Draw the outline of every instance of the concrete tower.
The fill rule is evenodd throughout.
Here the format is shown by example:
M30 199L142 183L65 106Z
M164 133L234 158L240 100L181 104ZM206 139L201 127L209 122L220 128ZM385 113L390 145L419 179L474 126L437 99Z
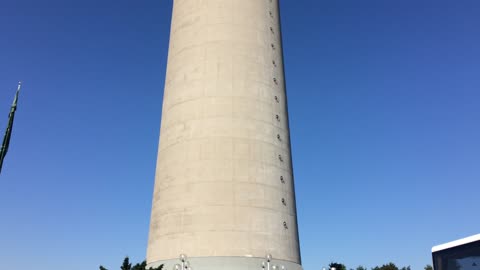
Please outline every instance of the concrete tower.
M261 270L266 254L271 254L273 259L270 265L278 265L278 269L299 270L301 264L298 236L283 63L278 0L174 0L169 51L151 221L147 257L148 266L154 267L165 263L165 270L171 270L181 254L186 254L192 267L196 270Z

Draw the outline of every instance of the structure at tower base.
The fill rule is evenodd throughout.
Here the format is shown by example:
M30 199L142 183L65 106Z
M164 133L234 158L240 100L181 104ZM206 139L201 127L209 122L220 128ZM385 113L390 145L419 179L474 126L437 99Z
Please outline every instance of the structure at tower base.
M480 263L480 234L479 234L439 245L433 247L432 250L433 265L435 270L456 270L460 269L465 270L478 270Z
M196 270L218 270L277 269L302 270L299 246L284 72L278 0L174 0L163 108L147 256L148 268L163 264L167 270L180 266L184 269L189 266L179 258L180 253L188 255L188 263Z

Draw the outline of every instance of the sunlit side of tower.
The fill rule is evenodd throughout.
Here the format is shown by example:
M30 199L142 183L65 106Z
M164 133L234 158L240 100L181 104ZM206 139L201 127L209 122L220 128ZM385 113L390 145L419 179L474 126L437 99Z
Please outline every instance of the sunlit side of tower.
M296 212L283 62L278 0L174 0L169 52L164 97L147 258L148 266L154 267L164 263L166 270L172 269L180 254L187 254L194 270L230 270L261 269L267 253L272 255L274 264L289 270L301 270Z

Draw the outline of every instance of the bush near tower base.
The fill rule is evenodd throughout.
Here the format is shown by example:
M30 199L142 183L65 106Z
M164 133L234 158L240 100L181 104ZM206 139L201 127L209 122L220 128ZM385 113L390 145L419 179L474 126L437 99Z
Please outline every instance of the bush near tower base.
M400 268L393 263L391 261L390 263L384 264L381 266L376 266L371 268L371 270L411 270L411 267L409 266L404 267ZM329 269L335 268L335 270L347 270L347 268L344 264L337 262L333 262L329 264ZM424 268L424 270L433 270L433 268L431 265L427 264ZM359 266L355 269L358 270L368 270L368 268L364 266ZM352 268L350 268L350 270L355 270Z
M164 265L163 264L156 268L153 268L151 267L147 269L146 267L147 265L146 261L141 262L143 263L139 263L135 264L132 268L132 265L129 260L129 259L128 255L124 260L121 267L119 268L122 270L163 270ZM108 269L102 266L99 266L99 270L108 270Z
M347 270L346 266L344 264L336 262L331 262L329 265L329 269L335 268L333 269L337 270Z

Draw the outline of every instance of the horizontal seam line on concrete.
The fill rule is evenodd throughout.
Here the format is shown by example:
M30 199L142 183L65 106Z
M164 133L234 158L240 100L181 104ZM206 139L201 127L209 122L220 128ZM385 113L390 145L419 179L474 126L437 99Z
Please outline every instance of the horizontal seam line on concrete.
M251 142L255 141L256 142L260 142L283 150L285 150L281 153L290 156L290 148L288 144L284 143L286 147L279 147L275 144L267 141L254 139L245 138L232 136L209 136L207 137L201 137L193 138L183 141L184 144L185 143L191 141L198 141L207 139L211 138L230 139L234 139L239 140L237 139L245 140ZM163 151L165 151L169 149L169 148L179 144L182 143L182 142L175 142L174 144L170 144L164 147L159 147L159 153ZM251 160L249 159L243 159L239 158L233 159L232 157L232 160Z
M215 230L211 229L213 230L200 230L190 231L186 233L185 232L175 233L158 234L155 236L159 237L168 236L185 234L196 233L215 232L243 232L248 233L246 232L259 233L263 233L267 234L267 232L265 231L244 230ZM283 235L289 237L289 235L287 234L283 234L279 233L279 235ZM268 234L272 234L270 231Z
M217 26L224 25L229 26L240 27L245 28L243 27L248 27L248 29L253 29L251 26L252 25L234 23L228 22L221 22L217 23L197 23L196 26L204 28L210 26ZM268 36L271 33L268 27L256 27L254 28L256 31L266 33ZM182 25L174 25L171 30L171 36L175 35L177 32L181 31L183 27L180 26ZM273 21L271 25L275 26L281 31L279 27L278 22ZM180 16L178 15L176 16L172 16L172 21L176 21L174 19L179 17ZM189 24L192 25L194 24Z
M234 183L245 184L247 183L253 185L258 185L271 188L273 189L280 190L290 195L294 195L293 190L284 189L282 188L278 188L277 186L269 185L262 183L255 183L243 181L235 181L231 180L233 181L212 181L192 182L185 182L181 184L171 185L172 187L185 186L198 184L209 183ZM163 190L161 191L167 190L167 188L164 188L159 190ZM156 192L157 190L153 191ZM284 185L283 183L282 186Z
M180 102L173 103L166 108L166 112L167 112L172 109L179 105L181 105L185 103L188 103L201 100L210 100L223 98L226 99L232 99L232 109L233 107L233 99L238 99L244 101L255 101L258 103L266 105L272 105L278 104L273 99L276 93L272 93L272 94L271 98L267 99L262 99L250 97L240 96L205 96L197 97L180 101ZM284 108L286 106L282 104Z
M292 171L292 169L289 163L291 162L288 162L284 161L285 165L284 167L278 166L272 163L267 162L263 161L258 161L265 165L269 166L286 171ZM210 161L217 161L221 159L197 159L195 160ZM187 161L192 162L192 160L189 160ZM182 161L181 163L185 162L186 161ZM158 162L157 160L157 164L158 166ZM223 159L222 159L220 160L225 160ZM167 165L168 167L168 164Z
M208 206L215 206L234 207L232 208L238 207L242 208L267 210L271 212L278 213L287 214L290 216L296 216L296 208L294 207L285 207L289 211L280 210L279 212L278 208L265 207L259 206L255 206L239 204L232 203L234 204L207 203L209 204L195 205L188 208L195 208L193 209L202 208ZM186 207L181 207L183 208L177 208L178 212L182 211L182 212L186 211ZM172 209L168 209L168 213L172 213ZM153 202L155 206L155 200ZM161 210L157 210L160 211L161 213Z
M186 123L190 121L203 120L210 119L208 120L217 119L233 119L231 120L239 119L253 121L263 123L268 125L279 129L284 131L288 131L288 129L282 126L276 126L274 123L276 122L270 122L262 120L252 118L227 116L218 116L214 117L209 117L199 118L189 119L185 121L175 121L173 122L182 123ZM164 124L166 125L162 125L160 132L161 133L163 129L171 127L173 125L168 125ZM287 115L286 111L282 116L287 116Z

